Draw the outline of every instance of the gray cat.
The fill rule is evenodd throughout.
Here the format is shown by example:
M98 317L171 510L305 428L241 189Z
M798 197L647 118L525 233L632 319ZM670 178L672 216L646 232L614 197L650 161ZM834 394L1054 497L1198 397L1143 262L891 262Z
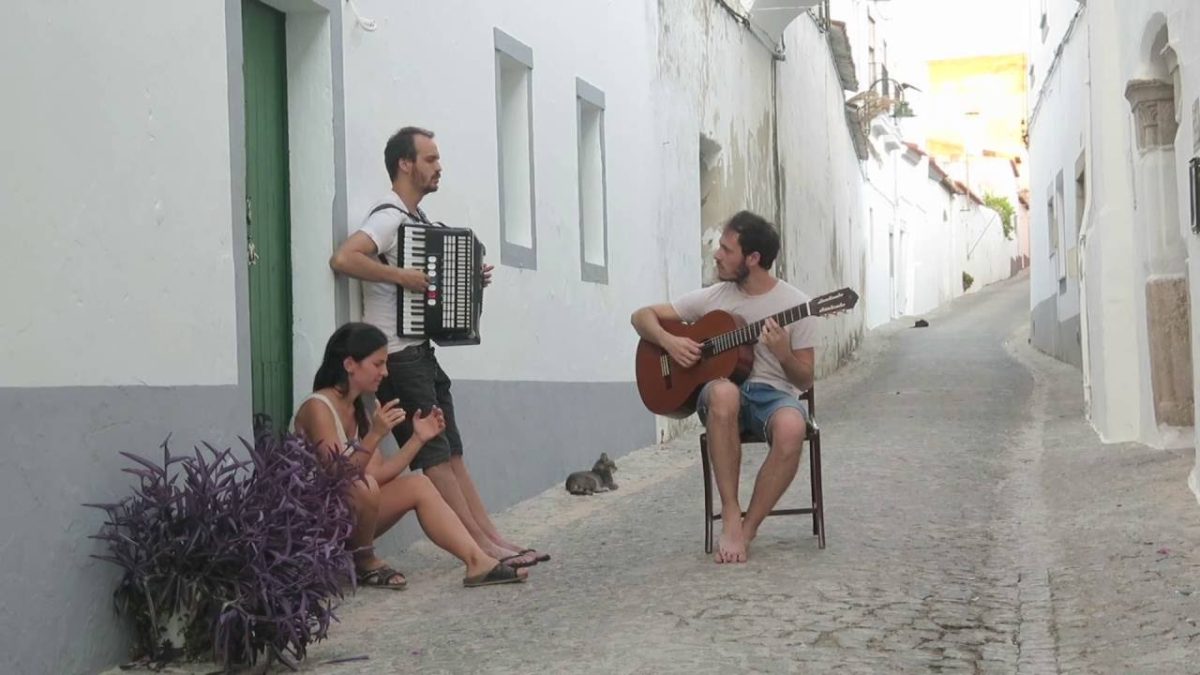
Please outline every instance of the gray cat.
M594 465L591 471L585 471L575 472L569 475L566 481L565 487L568 492L574 495L590 495L596 492L616 490L618 486L613 480L613 474L617 469L616 464L608 457L606 453L602 453L599 459Z

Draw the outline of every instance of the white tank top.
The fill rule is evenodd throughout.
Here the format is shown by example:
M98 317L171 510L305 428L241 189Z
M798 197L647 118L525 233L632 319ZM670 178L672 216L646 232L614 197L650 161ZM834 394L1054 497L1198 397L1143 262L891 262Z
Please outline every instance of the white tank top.
M297 412L307 401L315 399L323 403L329 410L333 416L337 433L338 439L342 446L342 454L349 456L354 452L351 442L344 428L340 415L331 401L325 396L319 393L314 392L301 401L301 405L297 407ZM295 420L293 415L292 427L295 432ZM357 437L353 441L357 442Z

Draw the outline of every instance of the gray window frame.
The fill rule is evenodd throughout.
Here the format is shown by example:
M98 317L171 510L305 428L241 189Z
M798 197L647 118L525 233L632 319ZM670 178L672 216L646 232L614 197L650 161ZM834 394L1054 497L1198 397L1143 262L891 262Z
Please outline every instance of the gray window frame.
M609 250L609 238L607 196L607 156L605 130L605 96L603 91L577 76L576 84L577 139L578 143L577 166L577 174L579 197L579 224L581 277L583 281L602 284L608 284ZM599 140L602 214L600 223L603 245L603 266L589 262L586 257L586 238L584 204L584 192L586 188L584 184L582 167L583 145L583 112L586 105L599 111Z
M498 28L494 28L497 152L498 170L499 220L501 239L501 265L537 270L536 180L535 176L533 90L533 52L531 48ZM508 240L505 219L504 133L501 124L503 64L507 62L523 66L528 70L527 104L528 116L528 135L530 222L530 246L525 246Z

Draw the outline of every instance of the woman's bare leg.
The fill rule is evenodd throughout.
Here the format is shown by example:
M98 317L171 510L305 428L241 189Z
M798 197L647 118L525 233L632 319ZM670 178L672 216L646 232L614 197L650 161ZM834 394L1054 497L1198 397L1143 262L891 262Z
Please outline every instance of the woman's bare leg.
M401 517L410 510L416 510L418 519L425 533L433 543L460 559L467 566L467 576L474 576L487 573L499 563L497 559L485 553L471 536L458 517L445 501L430 480L424 474L405 474L390 481L380 488L379 510L374 534L377 539L398 522ZM518 570L524 575L524 570Z
M385 563L375 555L373 543L375 538L374 533L377 529L381 491L377 482L372 476L367 476L362 480L354 482L349 494L355 517L355 525L350 538L356 570L365 571L381 568ZM397 573L385 581L389 584L398 585L403 584L405 580L402 574Z

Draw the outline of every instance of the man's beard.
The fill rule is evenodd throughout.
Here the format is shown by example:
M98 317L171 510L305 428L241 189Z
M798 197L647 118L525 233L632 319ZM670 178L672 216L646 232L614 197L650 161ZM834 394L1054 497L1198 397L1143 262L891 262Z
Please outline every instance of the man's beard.
M425 181L422 187L422 193L427 194L438 191L437 176L433 176L429 180Z
M742 283L748 278L750 272L748 267L743 261L738 267L731 278L720 277L722 281L732 281L740 285Z

